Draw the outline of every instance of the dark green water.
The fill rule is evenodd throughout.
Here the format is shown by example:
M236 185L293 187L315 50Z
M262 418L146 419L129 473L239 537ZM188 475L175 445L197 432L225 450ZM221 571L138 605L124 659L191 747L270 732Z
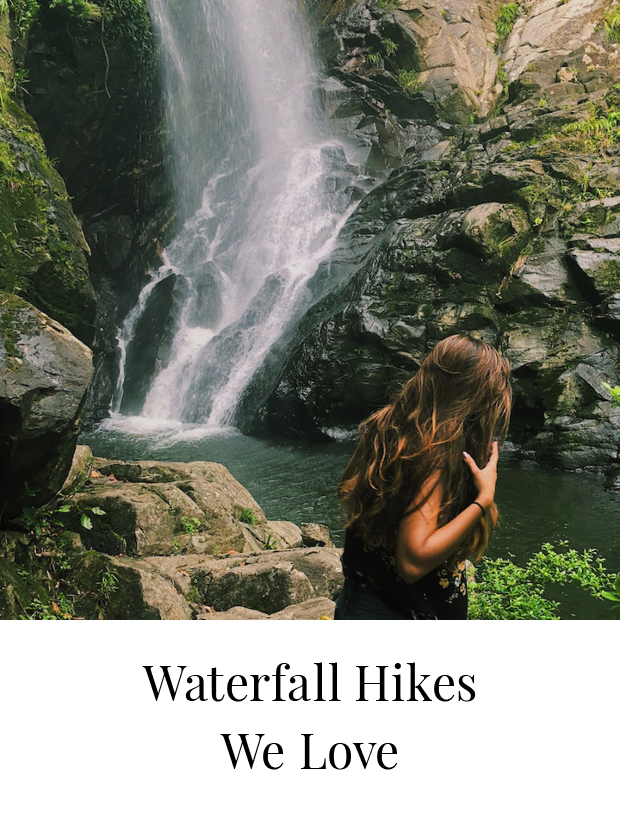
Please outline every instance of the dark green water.
M352 441L323 445L286 441L265 441L246 437L236 432L182 439L177 435L140 435L113 430L100 430L82 437L96 455L127 460L214 461L224 464L252 494L270 519L288 520L297 523L317 521L328 525L336 542L342 541L343 518L335 494L337 482L353 450ZM513 555L517 561L526 560L546 542L555 544L565 539L573 549L596 548L605 559L609 571L620 571L620 494L603 491L601 478L587 474L563 473L508 459L501 461L497 492L501 521L488 552L492 556ZM592 599L578 590L552 594L561 600L563 618L611 618L607 604Z

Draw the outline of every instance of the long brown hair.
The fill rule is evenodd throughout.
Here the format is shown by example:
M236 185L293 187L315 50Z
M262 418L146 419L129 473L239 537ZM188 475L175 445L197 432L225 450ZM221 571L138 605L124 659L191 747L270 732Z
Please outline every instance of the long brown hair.
M476 492L471 475L462 458L463 451L467 451L481 468L488 462L494 440L504 441L508 428L512 398L508 361L488 344L464 335L454 335L437 344L425 358L418 372L407 383L390 404L372 415L360 425L361 438L340 482L339 495L348 513L347 527L355 530L369 548L394 545L399 524L403 517L413 511L412 502L419 498L423 486L437 471L443 495L438 524L445 524L475 499ZM461 558L482 556L497 520L497 509L494 503L465 541L457 555ZM424 500L415 502L417 509L429 497L430 491Z

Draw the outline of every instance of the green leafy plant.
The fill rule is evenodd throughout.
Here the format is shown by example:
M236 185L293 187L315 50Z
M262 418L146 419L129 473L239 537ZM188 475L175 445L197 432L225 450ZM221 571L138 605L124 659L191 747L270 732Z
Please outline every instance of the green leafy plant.
M102 9L95 4L82 0L50 0L50 9L57 9L84 20L97 20L101 18L102 13Z
M604 32L605 38L608 43L616 43L620 42L620 7L614 7L616 8L609 9L604 16Z
M504 42L509 36L520 13L520 7L518 3L509 3L500 7L499 16L496 25L496 31L501 43Z
M180 521L181 532L191 535L194 535L198 533L202 530L202 522L198 518L182 517Z
M471 596L469 618L486 620L501 619L514 619L518 620L537 619L553 620L559 618L559 604L546 596L545 589L550 584L575 584L597 598L610 598L604 595L612 585L613 576L606 571L603 559L593 550L576 551L568 548L566 542L560 542L560 553L548 543L522 567L510 560L486 558L476 574L476 581L470 585Z
M240 513L238 519L240 522L251 525L256 525L259 519L255 512L250 508L244 508Z
M65 515L72 514L79 517L81 526L87 530L93 530L92 515L99 516L105 515L105 511L98 506L92 507L84 506L79 502L70 501L72 497L62 497L59 503L39 508L25 507L19 520L26 528L29 533L38 538L54 535L66 527Z
M80 516L80 522L82 527L87 530L93 530L93 524L91 519L91 515L101 516L105 515L105 511L96 506L94 507L86 507L81 509ZM70 507L66 512L70 511Z
M381 55L375 52L370 52L366 54L366 61L372 66L379 66L381 61Z
M602 385L611 395L613 404L620 406L620 386L616 386L612 387L609 383L603 381Z
M413 95L420 89L420 82L417 73L413 70L409 70L401 69L397 75L397 79L400 85L408 95Z
M387 56L390 57L394 56L398 50L397 44L392 40L388 38L382 38L381 43Z
M46 603L37 598L30 603L25 610L25 615L20 616L22 619L33 620L70 620L74 618L74 610L73 605L63 593L57 593L57 600Z
M274 550L278 549L277 538L270 533L265 540L263 544L263 549L268 550Z
M101 574L99 588L100 593L103 597L107 598L118 589L118 576L116 572L108 568L103 570Z
M620 619L620 573L615 580L613 587L614 587L613 591L603 591L601 595L604 598L610 601L615 603L617 608L616 613L617 618Z
M561 131L566 135L576 135L583 138L588 148L596 148L605 149L620 141L620 110L612 108L605 112L601 110L595 111L586 119L575 123L566 124Z
M39 0L9 0L8 5L11 8L13 21L18 37L23 38L28 31L33 21L39 13L40 5Z
M85 474L77 479L66 493L59 493L52 502L40 508L30 507L24 507L20 517L16 519L16 523L26 528L27 532L36 538L51 537L66 529L69 522L79 520L81 527L89 531L93 529L92 516L106 516L105 511L98 506L91 506L75 496L84 491L89 482L91 462L87 466ZM26 482L24 486L26 497L35 497L38 493Z

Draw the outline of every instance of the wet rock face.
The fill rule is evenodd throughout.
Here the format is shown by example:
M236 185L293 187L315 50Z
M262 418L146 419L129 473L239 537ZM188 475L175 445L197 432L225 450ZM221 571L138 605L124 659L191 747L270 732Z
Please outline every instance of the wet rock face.
M353 428L409 377L433 344L455 332L469 332L502 349L512 364L515 394L512 435L525 455L565 468L607 468L619 456L618 418L602 382L619 383L620 229L620 144L611 124L620 113L620 46L606 41L602 33L602 3L592 0L570 4L528 3L498 55L505 65L495 78L493 110L471 105L470 113L481 122L454 126L450 140L441 135L432 146L413 143L385 182L365 197L343 231L350 240L348 267L334 293L318 303L301 322L302 333L269 401L258 410L248 428L328 437L333 428ZM357 72L362 68L372 22L378 32L388 19L403 27L402 14L417 33L413 51L423 93L434 82L428 68L432 37L419 34L430 14L446 18L432 3L403 2L387 15L374 5L354 1L335 5L323 28L333 38L328 57L334 63L358 49ZM478 3L469 24L487 33L497 18L497 4ZM536 24L544 28L544 39L526 34ZM439 94L432 103L438 113L441 105Z
M139 414L154 376L163 367L174 332L172 312L178 290L177 277L173 274L156 284L149 296L143 313L136 324L134 334L128 346L126 362L127 368L121 408L123 414Z
M37 514L44 529L35 530L26 518L13 521L22 532L0 530L0 618L84 618L185 620L194 618L217 619L330 619L343 581L340 550L334 549L326 526L314 524L303 525L303 530L290 522L268 521L257 503L223 466L214 463L124 462L93 458L88 448L78 447L63 489L64 496Z
M156 56L146 0L134 3L108 3L103 32L100 23L64 16L56 9L43 9L30 31L26 61L29 79L26 103L29 113L34 117L71 197L91 250L90 271L99 301L93 345L97 375L88 407L88 418L98 420L106 416L116 382L117 361L116 330L134 302L150 268L159 266L159 256L175 218L171 192L164 164L163 109L156 68Z
M0 519L8 519L18 514L24 505L35 507L47 502L61 487L69 471L81 425L85 399L93 374L91 352L66 329L19 298L0 292L0 464L2 471L0 482Z

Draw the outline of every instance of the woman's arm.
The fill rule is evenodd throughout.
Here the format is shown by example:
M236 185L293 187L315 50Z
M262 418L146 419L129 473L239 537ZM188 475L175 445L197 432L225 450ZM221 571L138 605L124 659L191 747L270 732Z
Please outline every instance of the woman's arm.
M482 511L477 504L471 504L449 522L441 527L437 526L443 492L439 482L441 476L439 471L428 479L412 506L416 506L418 502L428 496L423 505L401 520L398 531L396 557L399 574L408 583L413 583L437 567L454 553L482 516ZM477 490L476 501L486 510L493 502L497 476L498 444L494 443L490 460L484 469L480 469L469 455L464 453L463 458L470 468Z

